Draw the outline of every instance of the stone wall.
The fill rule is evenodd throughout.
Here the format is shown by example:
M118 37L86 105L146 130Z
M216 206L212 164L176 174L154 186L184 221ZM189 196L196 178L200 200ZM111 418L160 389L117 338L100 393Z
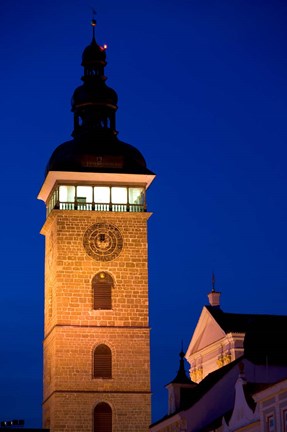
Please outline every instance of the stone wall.
M52 210L42 230L46 238L45 275L45 329L44 352L44 427L50 427L51 432L68 431L93 431L93 410L98 402L108 402L113 410L113 432L132 431L142 432L147 431L150 421L150 353L149 330L148 290L147 221L151 213L123 213ZM122 239L121 249L116 257L111 260L96 259L89 255L83 244L85 232L94 224L105 224L117 227ZM112 310L93 310L93 301L92 278L99 272L108 272L113 279ZM93 352L96 346L105 343L112 351L112 379L93 378Z

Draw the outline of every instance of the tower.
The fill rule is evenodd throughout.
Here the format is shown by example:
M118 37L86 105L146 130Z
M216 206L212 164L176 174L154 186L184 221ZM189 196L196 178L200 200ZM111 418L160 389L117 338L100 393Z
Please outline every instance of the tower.
M96 21L92 20L93 35L91 44L82 53L83 84L74 91L72 102L72 111L74 115L74 128L71 140L58 146L48 162L45 179L38 197L46 203L47 217L41 232L45 237L45 304L43 425L53 432L69 431L82 432L146 432L150 423L150 338L148 300L147 222L151 214L146 211L146 191L155 176L147 167L144 158L136 148L119 140L116 129L117 93L105 83L106 50L96 42L95 33Z

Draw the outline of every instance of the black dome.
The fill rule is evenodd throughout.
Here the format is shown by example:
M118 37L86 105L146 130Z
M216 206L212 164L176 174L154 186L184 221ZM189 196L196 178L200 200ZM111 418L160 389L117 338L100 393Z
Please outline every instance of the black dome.
M94 103L103 104L108 104L116 106L118 99L117 93L111 88L106 85L104 81L100 81L97 86L92 84L86 83L76 88L73 94L72 101L72 110L76 105L81 105Z
M93 39L91 43L91 44L87 46L84 50L82 54L82 66L84 66L97 62L101 62L105 63L106 59L106 53L105 49L97 44L94 38Z
M145 174L154 174L147 168L145 160L141 153L133 146L119 140L115 135L103 134L102 139L98 141L97 135L97 142L91 138L81 139L81 143L76 139L65 142L56 148L49 161L46 170L46 175L51 171L89 172L118 173Z

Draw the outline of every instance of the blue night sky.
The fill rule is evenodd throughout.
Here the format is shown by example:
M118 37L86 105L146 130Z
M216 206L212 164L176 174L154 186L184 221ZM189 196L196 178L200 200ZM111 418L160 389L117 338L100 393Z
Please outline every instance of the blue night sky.
M1 242L0 335L0 419L24 418L27 426L41 426L42 373L44 239L39 233L45 218L45 205L36 199L43 181L46 164L54 148L71 137L73 123L70 102L73 91L81 82L81 53L91 40L91 6L97 9L97 42L108 45L106 73L109 85L117 91L119 98L117 124L120 139L137 147L145 156L148 167L158 175L148 192L148 209L154 213L149 222L149 258L151 350L153 422L167 412L166 384L174 378L178 368L181 342L186 350L211 286L211 273L215 273L217 290L222 291L221 304L224 311L233 312L286 314L287 266L287 170L287 2L278 0L97 0L95 4L78 0L3 0L0 13L1 161Z

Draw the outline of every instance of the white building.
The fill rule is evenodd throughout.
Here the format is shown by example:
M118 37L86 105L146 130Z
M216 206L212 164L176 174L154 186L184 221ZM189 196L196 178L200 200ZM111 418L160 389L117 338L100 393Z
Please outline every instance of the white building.
M213 289L209 296L209 306L204 306L185 356L190 366L190 378L183 376L185 366L181 363L178 375L167 387L168 393L168 415L150 426L150 432L233 432L238 431L259 432L287 432L287 355L282 348L287 335L287 316L225 313L219 306L220 293Z

